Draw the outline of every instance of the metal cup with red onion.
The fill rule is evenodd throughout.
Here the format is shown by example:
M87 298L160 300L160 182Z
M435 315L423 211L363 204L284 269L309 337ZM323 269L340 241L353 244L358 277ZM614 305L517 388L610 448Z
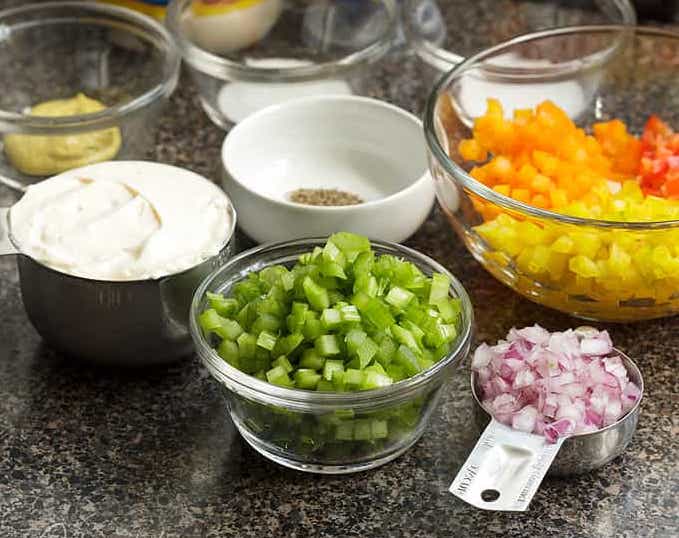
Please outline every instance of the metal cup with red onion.
M453 494L478 507L491 510L526 510L545 473L560 476L584 473L601 467L623 453L635 432L644 388L640 370L629 357L614 347L607 332L588 327L552 333L536 325L520 329L512 328L506 337L493 346L481 344L473 355L471 380L475 419L484 432L450 488Z

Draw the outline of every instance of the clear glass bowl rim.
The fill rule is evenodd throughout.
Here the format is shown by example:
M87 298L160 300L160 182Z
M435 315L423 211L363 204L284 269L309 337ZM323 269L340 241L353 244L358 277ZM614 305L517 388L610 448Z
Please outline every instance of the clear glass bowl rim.
M34 25L43 25L39 12L56 8L85 10L92 12L94 18L115 16L128 22L155 38L160 37L163 46L156 44L156 48L163 53L165 79L162 82L126 103L106 108L100 112L62 117L53 117L33 116L0 110L0 127L9 126L8 131L32 134L39 134L46 131L58 135L61 131L74 132L98 129L114 125L121 118L134 113L163 97L170 95L177 84L181 59L170 35L162 25L150 17L124 7L85 1L72 0L68 1L54 1L24 5L0 11L0 25L6 17L28 14L33 14L36 21ZM93 24L87 20L85 24Z
M404 17L404 29L409 43L416 54L431 65L438 66L452 66L464 61L464 57L446 49L432 44L425 39L420 38L411 26L409 17ZM612 2L617 9L621 18L620 25L635 25L637 21L636 11L629 0L612 0ZM405 0L406 9L412 0Z
M451 280L451 287L461 302L462 318L460 334L453 347L447 355L430 368L408 379L380 389L342 393L313 391L280 387L258 379L241 371L224 361L208 343L197 323L200 305L208 288L224 274L229 272L233 266L245 260L250 260L252 266L264 255L292 248L303 248L308 251L326 242L328 238L309 238L266 244L244 251L213 272L200 284L193 297L190 315L190 331L199 356L210 372L221 384L225 385L223 379L233 383L259 399L283 407L298 407L302 410L314 410L320 407L331 408L369 408L392 403L396 400L407 399L439 376L445 368L455 362L461 362L470 346L473 333L474 316L472 303L464 287L446 268L431 258L413 249L395 243L371 240L371 245L385 250L394 255L405 255L417 261L418 265L447 275Z
M360 50L350 54L336 61L289 68L269 68L248 66L241 63L226 59L197 46L187 37L180 22L183 13L192 0L171 0L167 9L165 23L187 63L202 73L224 80L238 80L254 82L299 82L329 78L361 65L378 61L391 47L399 21L399 11L395 0L374 0L386 8L388 15L387 25L384 33L379 40Z
M573 26L541 31L522 35L481 51L454 67L440 78L429 95L426 106L424 121L425 138L429 150L439 164L449 174L465 188L487 201L512 211L540 219L555 221L565 224L644 231L671 229L679 227L679 220L655 221L644 222L603 220L575 217L537 208L496 192L471 177L465 170L449 157L439 141L435 130L436 110L438 99L451 82L467 70L476 66L484 60L520 44L551 37L590 33L619 33L630 32L634 35L663 38L674 40L679 44L679 32L653 27L632 27L625 25L590 25L586 26ZM505 72L511 73L511 69L504 68Z

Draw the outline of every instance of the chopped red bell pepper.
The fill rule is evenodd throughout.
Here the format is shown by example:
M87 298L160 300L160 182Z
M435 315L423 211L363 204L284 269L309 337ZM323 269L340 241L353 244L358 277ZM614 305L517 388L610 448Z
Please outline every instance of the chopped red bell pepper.
M657 116L652 115L646 123L641 139L642 158L640 164L639 175L640 185L645 193L672 199L679 199L679 133L673 131L671 127Z

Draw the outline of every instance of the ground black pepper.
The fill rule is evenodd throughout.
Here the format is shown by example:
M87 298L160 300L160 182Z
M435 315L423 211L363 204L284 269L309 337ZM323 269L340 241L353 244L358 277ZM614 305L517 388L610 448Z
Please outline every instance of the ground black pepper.
M356 194L335 189L306 189L298 189L290 193L290 201L306 205L321 206L342 206L355 205L363 203L363 199Z

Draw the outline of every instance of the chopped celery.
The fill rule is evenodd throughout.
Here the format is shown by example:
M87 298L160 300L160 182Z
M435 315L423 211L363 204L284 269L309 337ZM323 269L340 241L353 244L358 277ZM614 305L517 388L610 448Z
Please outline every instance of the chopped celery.
M269 266L261 270L258 275L260 280L268 284L269 288L273 287L279 283L282 275L288 272L286 268L282 266Z
M320 320L325 330L333 329L340 325L342 321L341 317L341 313L339 310L332 308L327 308L323 310Z
M362 371L357 369L349 368L344 373L344 383L350 388L356 388L360 387L364 379L364 375Z
M221 294L206 292L206 296L211 308L217 311L220 316L230 317L237 313L239 309L239 304L237 300L233 298L226 298Z
M375 363L365 368L365 371L369 372L371 371L386 375L386 371L382 365L378 363Z
M437 305L442 301L447 300L449 296L450 280L447 276L440 273L434 273L432 276L431 287L429 295L429 304Z
M220 327L216 328L214 332L219 336L224 339L235 341L244 331L243 329L237 321L223 318L222 323Z
M319 354L324 357L329 356L340 354L340 350L336 336L332 334L327 334L319 337L315 340L315 348Z
M322 379L318 381L316 388L317 391L328 392L334 392L335 390L334 386L331 382L324 379Z
M372 420L371 424L372 436L373 439L385 439L388 435L388 425L387 421L383 420Z
M366 317L370 321L379 329L385 329L393 324L395 320L390 311L389 307L379 298L372 298L369 303L365 311Z
M332 262L328 261L324 261L320 266L320 270L321 274L327 277L333 277L343 279L347 278L346 274L343 269L339 264Z
M248 330L254 322L257 316L256 308L255 303L248 303L240 310L236 317L236 321L246 330Z
M288 375L288 372L281 366L277 366L266 372L266 377L268 382L272 384L289 387L293 385Z
M347 351L352 356L357 354L359 348L364 341L367 337L367 333L359 329L352 329L346 334L345 339Z
M257 279L247 278L249 279L237 283L234 287L234 295L238 302L243 305L251 302L258 298L262 295L262 291L260 287Z
M347 323L360 322L361 318L357 308L353 305L345 305L340 307L340 313L341 321Z
M319 355L315 348L308 348L303 351L299 364L301 368L309 369L318 370L322 369L325 362L325 359Z
M225 318L219 315L215 309L207 309L199 316L199 323L201 327L206 334L214 333L223 339L232 340L236 340L244 331L240 324L234 320Z
M429 278L414 263L389 255L375 255L367 238L344 232L332 235L324 246L302 255L294 266L273 265L249 274L231 288L230 296L206 292L207 308L198 316L198 323L223 360L242 371L274 384L306 390L336 391L374 390L399 382L429 368L448 354L458 335L461 310L459 299L450 296L450 277L436 273ZM340 417L341 427L339 435L355 442L382 439L408 426L408 420L383 420L344 420L351 417ZM312 451L321 447L324 442L306 431L303 445ZM325 431L332 436L334 424Z
M266 313L261 313L255 320L251 327L251 331L258 333L262 331L276 332L280 329L282 324L280 319L272 314Z
M408 330L398 325L393 325L391 328L392 333L396 341L401 344L405 346L411 350L419 353L420 348L416 339L414 335Z
M354 421L354 427L353 436L355 440L362 440L366 441L372 439L372 432L371 421L367 419L358 419Z
M309 277L307 275L303 282L303 286L304 292L309 303L315 310L320 311L330 306L327 290L320 286Z
M279 352L279 354L285 354L287 355L293 353L304 340L304 336L299 333L294 333L284 337L278 339L278 345L275 351Z
M220 327L223 319L214 308L204 310L198 317L198 322L204 333L208 334L212 332L217 328Z
M366 390L379 388L391 385L393 380L385 373L380 373L373 370L367 370L363 372L363 379L360 386L361 390Z
M272 362L272 367L282 367L286 373L291 373L294 369L288 358L284 355L282 355Z
M371 297L375 297L378 293L378 283L374 276L373 276L368 273L358 274L354 282L353 289L354 293L363 293Z
M313 341L317 338L323 334L323 329L322 322L318 319L307 319L304 326L303 333L304 337L309 341Z
M328 240L339 248L350 263L353 263L362 252L370 252L371 248L370 241L366 238L358 235L345 232L340 232L332 235Z
M246 359L253 358L255 355L257 338L253 335L248 333L243 333L237 338L237 342L239 350L239 356Z
M360 292L355 292L351 299L351 303L356 306L359 311L366 309L370 303L371 297L367 294L363 292L359 291Z
M421 367L417 358L410 348L402 344L398 349L396 353L395 359L399 365L400 365L404 368L405 372L409 377L415 375L421 371Z
M277 337L273 334L265 330L260 332L256 342L257 346L258 346L267 350L270 351L273 349L277 341Z
M415 297L413 293L398 286L393 286L385 297L386 302L387 302L396 308L400 310L405 309L408 305Z
M423 346L422 340L426 333L418 326L412 322L408 320L403 320L401 323L403 328L404 328L410 332L417 343L418 348L422 348Z
M344 372L344 364L342 360L333 360L329 359L325 361L323 369L323 378L328 381L332 381L334 372Z
M374 265L374 254L372 250L368 251L364 251L359 254L358 255L353 263L353 272L355 277L361 274L366 274L370 273Z
M222 340L222 342L220 343L217 351L221 358L236 368L239 368L239 350L238 346L235 342L228 340Z
M384 336L380 341L377 353L376 354L376 360L384 366L388 365L391 361L397 349L397 346L393 339L388 336Z
M332 375L332 384L335 391L340 392L345 392L347 388L345 380L345 371L334 371Z
M314 370L308 369L299 369L294 373L295 383L298 388L314 390L321 379L321 375Z
M289 332L293 333L297 332L301 332L304 327L305 319L305 315L308 310L308 303L292 302L291 313L287 316L286 321Z
M461 309L460 304L458 299L449 298L449 299L442 300L437 303L437 307L443 320L447 323L452 323L459 317Z
M339 291L335 290L329 290L328 293L328 297L331 305L335 305L335 306L339 303L343 301L344 297Z
M375 343L370 337L366 337L357 349L356 353L360 362L359 369L364 369L370 362L378 351L378 347Z
M285 272L281 277L281 284L283 288L286 292L291 291L294 287L295 279L295 275L290 272Z
M354 429L353 424L350 420L345 422L341 422L336 426L335 433L335 437L337 440L348 441L353 440Z
M337 264L340 268L344 269L347 262L346 258L338 246L332 241L328 241L323 249L322 255L325 261L330 262Z
M397 382L405 379L408 377L404 368L398 364L391 362L386 368L387 375L395 382Z

